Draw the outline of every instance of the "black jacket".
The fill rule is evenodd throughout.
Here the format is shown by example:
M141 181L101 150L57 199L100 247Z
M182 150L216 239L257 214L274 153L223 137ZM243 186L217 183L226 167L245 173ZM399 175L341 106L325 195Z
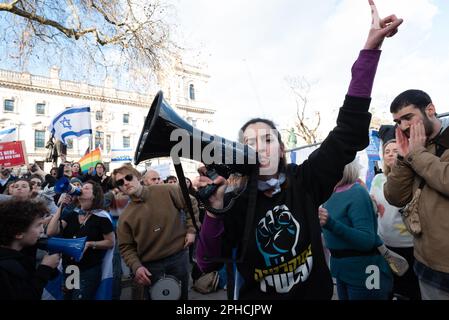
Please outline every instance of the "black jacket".
M50 278L52 277L54 269L47 266L41 265L36 269L31 258L27 255L15 250L0 247L0 300L40 300L45 286Z
M365 149L369 142L368 130L371 116L368 110L370 99L347 96L337 119L337 125L323 142L301 165L291 164L285 169L286 181L282 186L282 191L268 199L262 192L258 192L255 215L248 240L248 249L242 263L237 263L237 268L242 278L239 299L331 299L333 289L332 279L324 258L318 214L318 207L329 198L335 186L342 177L344 167L355 158L357 151ZM231 248L237 248L237 257L241 255L242 241L245 237L245 229L247 210L249 199L247 191L236 202L234 207L224 217L225 231L222 250L225 256L231 256Z
M113 189L111 176L106 177L105 180L102 181L102 177L101 177L96 174L94 175L85 175L84 180L82 181L92 180L96 182L101 186L104 193L106 193L110 190Z

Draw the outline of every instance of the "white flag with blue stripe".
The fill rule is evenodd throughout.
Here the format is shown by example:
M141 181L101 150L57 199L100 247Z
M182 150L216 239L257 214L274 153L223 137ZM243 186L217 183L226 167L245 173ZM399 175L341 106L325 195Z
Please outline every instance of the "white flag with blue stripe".
M92 134L91 123L90 106L83 106L81 107L73 107L66 109L58 114L51 122L49 126L49 131L51 132L55 139L62 141L65 145L67 143L66 139L70 137L79 137Z
M102 266L102 276L100 284L97 289L95 299L98 300L112 300L113 272L113 254L114 248L110 248L112 249L108 249L103 259ZM112 222L111 216L104 210L94 211L92 213L99 217L108 218ZM115 237L114 240L115 243Z
M0 142L7 142L14 141L18 140L17 133L17 128L15 127L7 127L9 128L1 129L0 132Z

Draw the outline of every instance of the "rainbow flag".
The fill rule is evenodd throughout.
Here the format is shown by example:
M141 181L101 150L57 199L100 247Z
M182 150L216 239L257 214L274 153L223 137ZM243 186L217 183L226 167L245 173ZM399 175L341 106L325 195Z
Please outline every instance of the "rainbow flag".
M80 163L81 169L83 173L87 172L90 167L95 167L96 163L101 162L101 151L99 147L91 152L83 156L78 162Z

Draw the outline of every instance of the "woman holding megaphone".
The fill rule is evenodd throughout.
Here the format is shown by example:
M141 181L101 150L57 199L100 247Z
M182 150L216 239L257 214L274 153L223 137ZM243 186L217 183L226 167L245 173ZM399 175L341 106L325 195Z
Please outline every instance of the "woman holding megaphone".
M100 185L93 181L86 181L81 190L81 195L77 196L79 204L73 211L67 214L61 219L61 213L63 205L61 205L47 227L47 236L54 236L58 235L68 239L87 237L87 240L82 259L78 262L69 256L63 255L63 264L64 268L70 265L74 265L78 267L80 271L80 289L66 290L65 299L72 300L93 300L101 280L101 267L105 254L107 250L113 248L115 240L111 221L103 209L104 197L102 189ZM71 197L67 197L67 201L62 201L65 203L71 201Z

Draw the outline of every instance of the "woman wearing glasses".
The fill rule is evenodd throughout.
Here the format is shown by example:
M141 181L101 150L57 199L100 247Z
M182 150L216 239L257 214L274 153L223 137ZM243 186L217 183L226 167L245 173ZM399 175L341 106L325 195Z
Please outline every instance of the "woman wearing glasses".
M61 236L68 239L87 237L85 249L82 259L78 262L75 261L70 257L63 255L63 263L64 269L70 265L74 265L78 267L80 271L80 289L66 290L65 295L65 299L70 300L93 300L101 280L101 268L104 256L107 250L113 248L115 239L111 221L107 214L103 209L104 196L101 187L93 181L88 181L83 184L82 193L77 199L80 206L60 219L62 207L60 206L50 222L47 229L47 236ZM63 200L64 203L69 203L72 199L67 197L68 200Z
M33 196L37 196L40 192L42 189L43 179L38 175L32 175L30 179L30 185L32 186L32 190Z

